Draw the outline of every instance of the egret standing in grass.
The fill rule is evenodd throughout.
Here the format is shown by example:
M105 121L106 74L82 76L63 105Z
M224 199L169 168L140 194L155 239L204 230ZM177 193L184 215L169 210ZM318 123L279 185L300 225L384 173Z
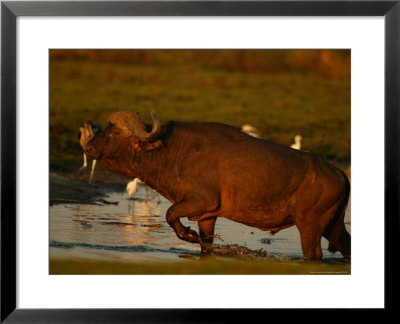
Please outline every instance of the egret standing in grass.
M289 147L299 150L301 149L301 143L302 137L300 135L296 135L294 138L294 143Z
M244 124L241 129L244 132L254 137L259 138L258 131L256 128L249 124Z

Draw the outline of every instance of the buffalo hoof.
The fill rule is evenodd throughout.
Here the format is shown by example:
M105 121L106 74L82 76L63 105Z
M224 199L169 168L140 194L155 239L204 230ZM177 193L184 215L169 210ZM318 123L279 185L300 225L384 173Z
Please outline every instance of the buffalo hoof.
M351 256L349 255L347 255L343 257L343 261L346 262L350 262L351 260Z
M193 243L200 243L200 238L198 234L193 230L189 227L184 227L184 231L180 233L177 233L179 238L186 241Z
M208 243L201 241L200 243L201 249L201 253L204 254L208 254L212 253L213 249L213 247L212 243Z
M199 243L200 241L200 239L198 233L195 231L190 229L190 227L189 227L187 232L186 235L189 242L195 243Z

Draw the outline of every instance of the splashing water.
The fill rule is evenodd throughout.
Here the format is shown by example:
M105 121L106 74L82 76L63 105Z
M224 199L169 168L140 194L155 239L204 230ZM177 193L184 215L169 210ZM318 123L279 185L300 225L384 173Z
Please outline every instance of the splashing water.
M50 256L55 258L76 257L90 259L106 259L162 261L166 260L179 261L186 257L195 257L200 255L200 246L180 240L165 220L165 213L172 204L163 197L159 202L157 197L151 197L147 200L145 191L140 189L133 199L125 192L116 192L111 194L105 199L100 200L95 204L63 204L50 206ZM218 218L216 223L213 253L219 257L250 258L274 258L300 260L303 256L301 248L299 232L295 226L281 231L275 235L222 218ZM330 260L336 261L342 258L341 253L330 254L327 249L328 241L322 238L322 248L325 261ZM183 224L197 230L197 223L182 218ZM346 228L350 233L350 206L345 218Z

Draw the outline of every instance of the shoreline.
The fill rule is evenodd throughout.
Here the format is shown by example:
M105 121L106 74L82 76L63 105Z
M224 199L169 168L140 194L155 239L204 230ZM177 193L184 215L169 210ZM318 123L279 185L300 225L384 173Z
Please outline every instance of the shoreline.
M102 177L97 177L94 182L89 183L87 177L83 175L69 174L62 175L54 172L50 172L49 177L49 205L51 206L57 204L69 203L92 204L102 200L106 195L112 192L121 192L125 190L125 187L129 180L112 175L102 175Z

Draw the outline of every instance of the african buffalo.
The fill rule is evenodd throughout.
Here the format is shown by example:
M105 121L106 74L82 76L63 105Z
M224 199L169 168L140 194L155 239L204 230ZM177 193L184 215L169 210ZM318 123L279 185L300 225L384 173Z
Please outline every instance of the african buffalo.
M265 140L253 137L231 126L208 122L184 122L170 121L162 125L154 112L152 113L153 125L145 125L141 120L138 113L124 111L110 114L107 128L92 139L84 149L87 156L101 161L107 169L121 173L131 178L138 178L156 190L174 204L167 210L166 219L179 238L189 242L200 243L202 252L206 253L212 250L215 223L217 217L224 217L246 225L273 232L296 225L299 231L304 258L308 260L320 260L322 256L321 243L322 236L329 240L329 252L340 251L344 257L350 258L351 253L350 244L351 238L344 225L344 218L350 191L350 185L346 175L342 171L315 154L297 150ZM199 233L181 224L180 217L187 217L193 221L198 221Z

